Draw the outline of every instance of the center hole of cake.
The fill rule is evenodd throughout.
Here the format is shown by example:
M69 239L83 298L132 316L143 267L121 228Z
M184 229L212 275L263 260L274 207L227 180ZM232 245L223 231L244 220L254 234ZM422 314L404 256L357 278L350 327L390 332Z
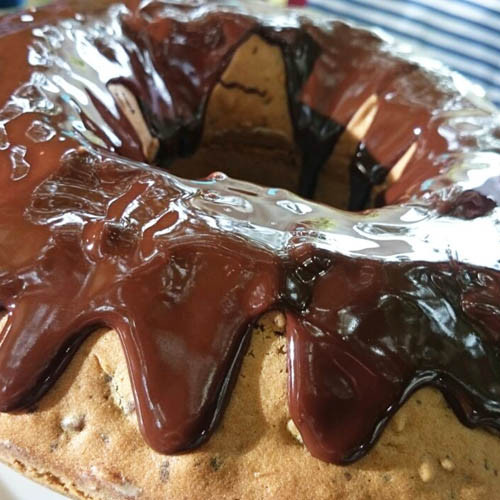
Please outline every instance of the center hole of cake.
M378 106L376 97L371 95L353 119L356 123L342 125L306 105L307 99L296 89L290 88L290 72L294 64L286 59L280 47L257 34L252 34L237 47L229 62L215 79L197 121L195 134L188 126L174 148L182 157L169 164L168 169L177 176L193 179L203 178L219 170L230 177L269 187L281 188L342 209L361 210L379 202L381 188L377 190L373 186L383 186L387 170L377 164L364 148L359 130L368 129ZM160 146L158 163L164 167L168 149ZM312 70L312 59L308 64Z
M252 34L238 45L226 66L221 65L221 72L208 72L204 83L209 90L204 101L195 99L189 89L176 93L179 108L195 110L189 122L178 122L178 128L172 134L172 123L159 117L142 102L145 119L143 124L138 113L130 117L141 140L145 157L174 174L189 179L204 178L219 170L230 177L269 187L285 189L306 197L343 209L358 211L381 203L388 170L374 160L363 143L363 138L371 126L378 109L378 97L370 95L347 124L341 124L305 103L313 100L298 89L290 88L290 72L294 64L286 59L279 45L268 41L258 34ZM135 98L116 86L112 90L117 98L127 104L123 109L126 114ZM146 122L151 130L151 135L146 129Z
M263 186L285 189L300 195L338 208L356 211L383 204L383 191L388 170L377 163L362 143L353 137L347 149L348 138L341 135L339 139L322 158L305 158L302 151L279 135L271 132L243 130L228 132L215 137L208 143L202 143L193 154L185 158L178 158L167 166L158 161L160 166L166 166L168 171L183 178L196 179L204 178L215 172L220 171L233 178L258 184Z

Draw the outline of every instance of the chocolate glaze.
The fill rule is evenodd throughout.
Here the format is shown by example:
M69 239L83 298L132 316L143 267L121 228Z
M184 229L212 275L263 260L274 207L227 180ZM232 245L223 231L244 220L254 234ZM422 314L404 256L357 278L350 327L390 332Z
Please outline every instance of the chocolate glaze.
M280 308L287 316L290 413L312 454L324 460L343 464L361 457L373 445L388 419L417 388L429 384L439 388L464 424L500 429L500 279L498 213L498 154L491 151L498 140L490 131L480 140L457 125L458 119L490 130L497 126L485 103L472 103L458 93L447 75L437 76L401 58L373 34L335 22L319 28L294 14L251 14L225 4L178 5L148 1L136 13L118 5L97 14L63 5L30 13L32 19L13 16L0 20L0 66L13 69L0 83L0 183L0 305L8 314L0 342L0 410L11 411L29 407L50 388L84 338L102 326L116 329L126 353L142 434L153 448L166 454L191 449L207 439L222 415L255 322L267 309ZM323 162L360 104L373 92L384 99L374 123L354 160L373 174L376 165L391 166L415 140L416 154L398 182L390 186L385 199L412 201L362 213L350 213L319 205L282 190L263 188L217 174L203 181L186 181L143 163L140 141L108 91L109 83L121 82L136 94L153 132L161 139L165 160L192 152L198 143L206 99L237 46L254 31L283 48L296 140L304 159L303 192L309 194ZM365 205L366 183L350 195L353 209Z
M477 316L463 309L464 298L475 294L482 288L480 282L499 279L485 270L446 263L431 265L421 262L395 264L338 257L326 275L318 279L307 311L299 322L292 314L288 319L289 332L290 406L292 417L301 430L304 441L314 455L327 461L346 462L358 459L380 434L388 417L420 386L430 384L442 389L448 402L463 422L470 425L498 426L498 383L499 378L497 334L477 327ZM478 392L468 392L464 387L475 387ZM490 385L483 385L486 379L490 380Z

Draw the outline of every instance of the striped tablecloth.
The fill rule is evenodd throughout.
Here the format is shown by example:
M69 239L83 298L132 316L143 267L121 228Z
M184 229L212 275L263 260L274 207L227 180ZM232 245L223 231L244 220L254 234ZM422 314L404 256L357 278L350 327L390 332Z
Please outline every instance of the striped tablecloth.
M267 0L273 4L300 6L316 11L323 12L364 25L379 27L403 42L409 43L423 53L441 61L462 74L485 90L488 98L500 108L500 0ZM41 5L50 0L23 0L24 5ZM14 0L0 0L0 5L9 3Z
M401 41L418 48L420 52L443 62L483 88L488 98L500 107L500 0L289 0L289 5L300 6L330 14L360 24L379 27ZM274 4L281 0L274 0Z

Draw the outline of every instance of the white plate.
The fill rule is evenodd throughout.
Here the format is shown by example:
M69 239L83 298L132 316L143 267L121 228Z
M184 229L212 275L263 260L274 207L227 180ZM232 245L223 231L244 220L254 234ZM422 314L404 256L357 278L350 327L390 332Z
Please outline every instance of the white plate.
M67 498L35 483L4 465L0 463L0 500L67 500Z

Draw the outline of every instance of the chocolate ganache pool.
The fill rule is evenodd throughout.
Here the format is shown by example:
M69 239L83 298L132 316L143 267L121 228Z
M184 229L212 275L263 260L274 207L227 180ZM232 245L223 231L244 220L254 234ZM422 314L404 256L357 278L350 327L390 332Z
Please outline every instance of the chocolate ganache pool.
M150 0L137 8L133 2L104 7L65 3L0 19L0 183L0 303L7 315L0 343L0 410L13 411L29 408L49 389L85 338L102 326L117 330L127 358L141 430L148 443L158 452L173 453L192 449L208 439L222 416L255 322L266 311L277 308L286 314L290 414L310 452L322 460L344 464L362 457L379 437L388 419L415 390L424 385L437 386L464 425L500 429L500 188L499 119L486 102L455 89L459 78L443 69L423 68L374 35L337 22L314 23L292 12L249 11L231 4L177 4ZM303 160L299 193L312 196L322 167L356 111L370 95L378 95L379 106L372 125L349 165L351 180L350 209L364 209L378 187L378 200L387 206L356 213L327 207L278 188L266 188L217 173L203 180L185 180L148 164L148 149L112 90L118 85L135 97L156 147L154 153L168 162L193 153L199 144L208 97L237 47L255 33L282 51L287 74L287 89L295 139ZM412 159L394 183L386 181L408 150Z

